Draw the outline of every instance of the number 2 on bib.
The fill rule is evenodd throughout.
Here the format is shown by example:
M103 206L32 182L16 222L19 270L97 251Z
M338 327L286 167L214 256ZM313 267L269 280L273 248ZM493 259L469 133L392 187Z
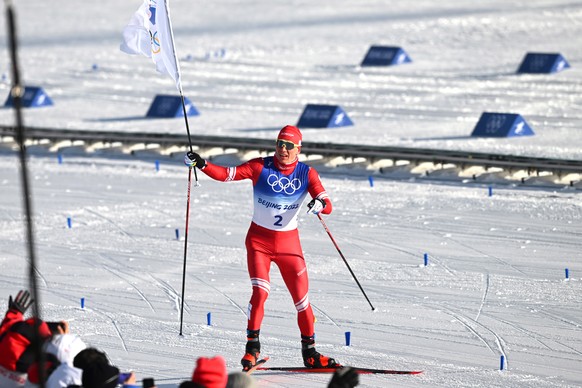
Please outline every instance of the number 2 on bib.
M276 226L283 226L282 222L283 218L282 216L278 215L274 216L274 217L276 220L274 224Z

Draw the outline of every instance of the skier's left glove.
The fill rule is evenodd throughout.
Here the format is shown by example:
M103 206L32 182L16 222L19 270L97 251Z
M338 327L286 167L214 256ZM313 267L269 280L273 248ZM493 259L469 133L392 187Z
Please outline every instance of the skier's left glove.
M187 152L184 158L184 162L186 166L193 167L195 166L199 168L199 169L203 169L206 165L206 163L204 159L198 154L192 151L188 151L190 152Z
M328 388L351 388L359 385L359 376L356 370L350 367L344 367L336 370L333 375L328 385Z
M308 208L307 214L319 214L326 206L326 204L324 200L318 198L314 198L309 202L307 206Z

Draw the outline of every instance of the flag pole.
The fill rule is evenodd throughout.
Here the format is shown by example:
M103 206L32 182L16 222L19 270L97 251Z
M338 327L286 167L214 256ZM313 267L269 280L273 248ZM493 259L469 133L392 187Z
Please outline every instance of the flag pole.
M197 174L195 167L190 166L188 170L187 202L186 208L184 240L183 259L182 287L181 294L180 323L179 335L183 336L183 321L184 309L186 274L187 253L189 230L190 200L191 196L192 174L192 170L194 170L195 180L195 186L199 186ZM190 151L192 151L192 146L186 110L183 93L180 86L180 93L188 138Z
M189 150L193 151L192 141L191 138L189 125L187 113L181 82L181 77L180 70L179 61L177 57L176 50L174 42L174 38L172 25L170 17L170 13L168 4L169 0L164 0L164 4L166 12L167 17L168 29L169 29L171 45L173 53L172 52L176 65L177 79L176 81L180 96L185 121L185 125L187 133L189 146ZM198 180L196 170L194 170L195 179L198 186Z
M176 86L179 90L188 138L189 151L193 151L192 143L184 95L182 91L180 69L175 47L169 9L169 0L143 0L142 4L134 14L123 31L123 40L119 50L131 55L140 54L152 59L158 72L168 74L176 82ZM196 168L189 167L186 215L186 228L184 246L184 261L182 279L182 287L180 319L180 335L182 335L183 312L185 289L185 281L190 205L190 191L192 180L192 170L194 170L195 186L199 186Z
M185 226L184 240L183 259L182 287L181 294L180 321L179 335L183 336L183 322L184 312L185 290L186 276L189 223L191 190L192 178L192 171L194 171L195 181L195 187L199 186L196 168L191 166L188 171L187 203L186 207ZM188 140L189 151L193 151L192 143L184 95L182 90L180 68L175 46L169 8L168 4L169 0L163 0L164 4L170 36L171 45L176 66L177 78L176 82L180 95Z

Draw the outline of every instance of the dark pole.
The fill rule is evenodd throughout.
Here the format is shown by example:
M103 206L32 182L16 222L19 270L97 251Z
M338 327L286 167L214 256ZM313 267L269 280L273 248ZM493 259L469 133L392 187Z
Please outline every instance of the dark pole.
M14 107L16 122L17 141L19 145L19 151L21 170L21 176L23 195L23 201L25 209L26 231L28 243L29 269L28 275L30 284L30 288L33 299L33 314L36 318L34 328L34 338L33 342L37 360L39 360L39 375L40 387L44 388L46 379L41 339L39 331L39 327L41 322L39 304L39 295L36 280L36 266L32 217L31 194L27 167L25 139L22 111L22 97L24 93L24 87L21 85L17 54L18 49L16 35L15 17L11 0L6 0L6 7L9 45L12 68L12 86L10 91Z
M186 213L185 230L184 254L183 261L182 288L181 297L180 320L180 326L179 335L181 336L183 332L182 330L183 324L184 303L185 295L185 282L187 255L188 232L189 228L190 201L190 197L192 175L192 171L196 167L190 167L189 170L188 180L187 201Z
M323 226L333 243L336 249L340 255L347 267L352 276L363 294L370 306L372 310L373 311L377 310L376 309L372 304L369 299L359 282L347 261L335 240L332 235L326 224L320 214L317 214L317 215Z
M191 192L192 170L194 170L195 186L199 186L196 168L192 166L189 167L186 216L185 235L183 264L181 304L180 315L180 329L179 334L182 335L184 302L185 292L186 270L188 236ZM164 5L166 8L166 13L168 20L174 58L176 62L177 77L177 86L180 94L182 107L188 139L189 150L193 151L188 119L185 103L185 101L180 81L179 66L174 43L169 10L168 1L163 1Z
M191 166L189 167L188 178L187 201L185 229L183 263L182 286L181 298L180 319L180 326L179 335L182 335L184 307L186 273L187 251L189 224L190 206L192 174L192 170L194 170L195 182L195 186L199 186L196 168ZM184 96L180 87L180 94L185 122L188 138L189 146L189 150L193 151L192 144Z

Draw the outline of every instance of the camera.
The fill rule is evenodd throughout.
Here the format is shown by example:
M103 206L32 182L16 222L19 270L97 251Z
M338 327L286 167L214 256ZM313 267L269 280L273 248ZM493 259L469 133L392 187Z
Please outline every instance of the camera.
M66 331L66 327L64 323L62 322L46 322L47 326L48 326L51 333L56 334L54 333L59 333L59 328L60 330L60 331L64 332Z

